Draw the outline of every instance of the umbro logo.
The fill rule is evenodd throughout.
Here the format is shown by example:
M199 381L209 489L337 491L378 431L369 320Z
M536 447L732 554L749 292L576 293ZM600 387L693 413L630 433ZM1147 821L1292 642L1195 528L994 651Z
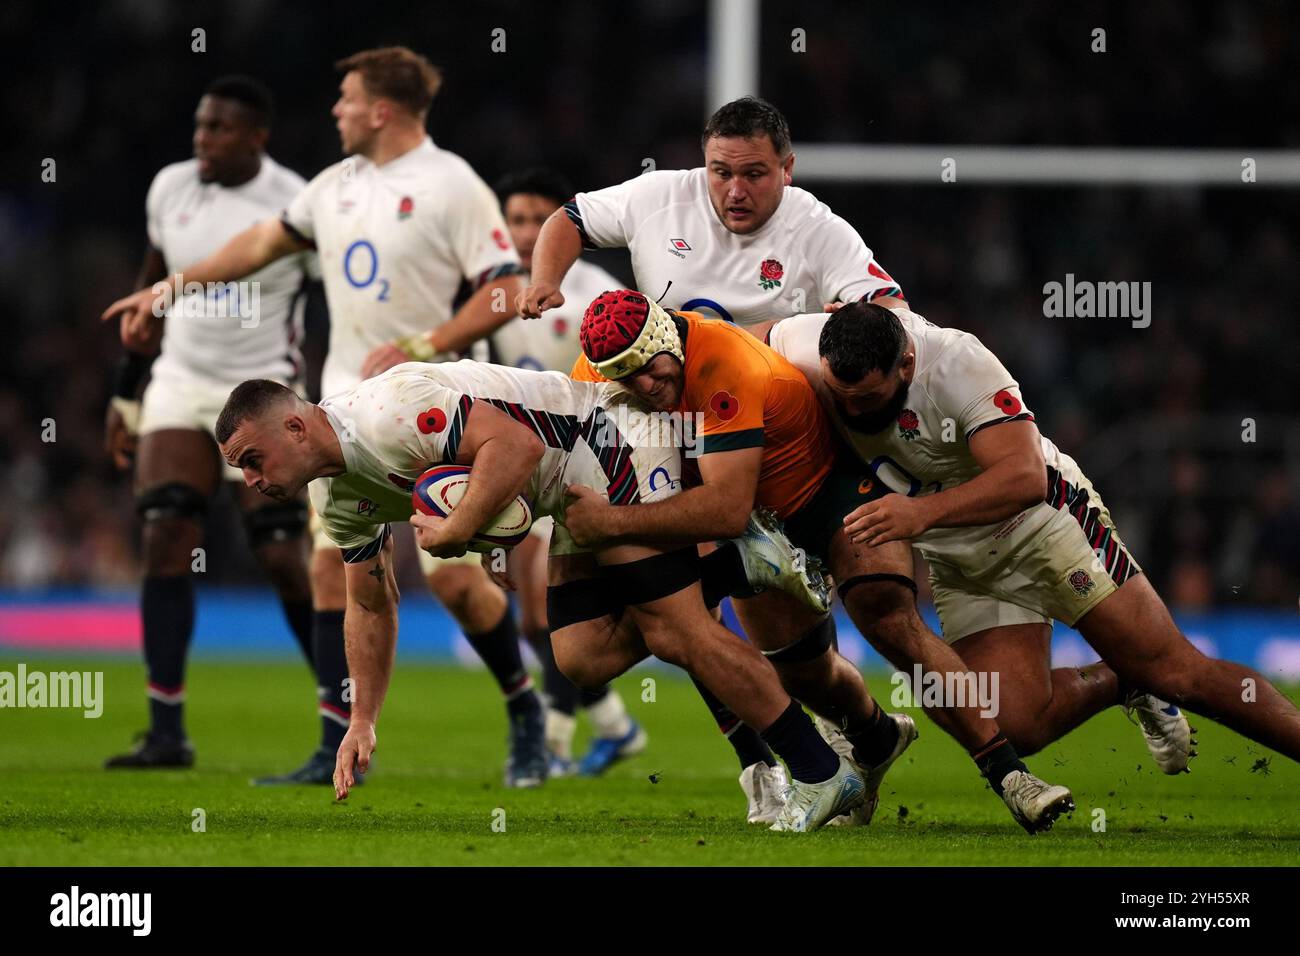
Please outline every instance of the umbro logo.
M679 258L686 258L685 253L691 251L692 248L686 240L678 238L669 239L669 251Z

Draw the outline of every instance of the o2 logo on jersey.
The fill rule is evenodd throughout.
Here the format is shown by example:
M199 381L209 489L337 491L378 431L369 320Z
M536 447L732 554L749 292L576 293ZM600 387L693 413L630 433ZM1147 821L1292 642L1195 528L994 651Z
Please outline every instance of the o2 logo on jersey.
M389 284L387 279L378 278L378 256L373 244L363 239L354 241L345 251L343 257L343 271L346 279L353 288L365 289L376 283L380 286L376 301L384 302L388 301ZM368 272L361 271L368 267Z
M914 497L922 493L926 488L923 482L906 470L903 466L887 455L881 455L870 461L869 466L876 480L892 492ZM941 482L932 482L930 488L931 493L941 491ZM863 490L860 484L859 491Z
M676 479L671 478L666 468L661 466L654 469L650 474L648 481L649 488L651 492L655 492L661 487L680 487L680 481ZM663 479L658 482L657 479Z
M693 311L703 313L711 312L721 319L734 324L734 317L722 306L713 300L705 298L693 298L683 303L678 311Z

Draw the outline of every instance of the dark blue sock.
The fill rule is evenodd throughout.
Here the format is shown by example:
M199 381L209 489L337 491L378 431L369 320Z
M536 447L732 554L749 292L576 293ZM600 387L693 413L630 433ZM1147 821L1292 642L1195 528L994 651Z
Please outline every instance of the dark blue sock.
M817 732L811 720L796 701L792 701L789 706L761 735L763 739L785 762L793 779L806 783L819 783L829 779L839 770L839 758Z

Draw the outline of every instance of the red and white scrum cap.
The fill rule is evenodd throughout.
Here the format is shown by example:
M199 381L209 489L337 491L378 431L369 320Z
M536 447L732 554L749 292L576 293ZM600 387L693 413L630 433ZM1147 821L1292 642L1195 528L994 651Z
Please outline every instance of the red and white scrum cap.
M683 348L676 326L667 312L639 292L624 289L604 292L589 304L581 324L580 339L584 353L596 371L608 379L616 380L633 374L661 353L669 353L684 362Z

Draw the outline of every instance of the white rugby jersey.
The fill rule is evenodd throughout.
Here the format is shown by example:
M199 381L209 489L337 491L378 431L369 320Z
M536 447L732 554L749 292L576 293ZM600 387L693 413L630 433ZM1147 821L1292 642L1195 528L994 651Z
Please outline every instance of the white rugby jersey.
M628 247L639 291L669 309L700 312L745 326L820 308L823 303L903 295L899 287L880 265L854 228L805 190L788 186L775 213L757 232L739 236L726 229L712 208L707 187L707 169L652 171L613 187L578 194L564 207L589 247Z
M828 316L822 313L795 316L774 325L769 344L801 370L813 386L838 431L886 487L902 495L921 496L948 489L974 478L981 470L970 451L969 438L983 428L1009 421L1034 420L1011 373L974 335L955 329L938 327L907 309L893 309L916 348L916 369L902 413L886 430L870 436L847 427L822 379L818 342ZM1009 556L1051 517L1056 508L1047 502L1033 506L1004 522L980 526L930 529L913 542L925 557L936 557L972 573L990 568ZM1048 471L1077 486L1078 466L1045 437L1040 438Z
M352 156L320 172L284 212L283 222L302 238L316 245L331 317L330 344L322 375L322 393L326 396L357 383L365 358L375 347L398 338L432 330L452 317L452 304L463 278L476 288L498 276L519 270L519 258L510 240L495 195L463 158L438 147L427 136L419 146L379 167L362 156Z
M236 289L251 290L256 282L257 300L250 295L221 302L215 293L199 304L180 296L169 310L160 355L151 368L154 379L198 380L232 386L249 378L268 378L287 383L298 377L303 367L300 353L304 299L300 294L309 275L315 275L314 254L306 252L281 259L235 284ZM153 180L146 199L147 230L150 242L162 253L169 273L180 272L215 252L237 234L281 211L306 185L302 177L263 154L259 171L249 182L233 187L199 181L197 159L164 166Z
M575 262L559 288L566 301L563 306L544 312L540 319L527 319L517 316L497 330L491 338L501 364L527 369L569 372L581 351L579 332L584 313L591 301L606 291L622 288L623 283L598 266L580 260Z
M453 462L474 399L481 399L499 407L541 436L547 447L524 493L537 516L556 513L563 503L563 473L573 446L592 434L599 441L602 412L597 409L627 402L627 393L612 383L577 383L563 373L523 370L468 360L440 363L404 363L320 402L339 438L347 469L343 476L316 479L308 486L314 510L321 516L327 534L344 552L345 562L369 560L382 545L387 522L407 520L413 514L412 493L417 477L435 464Z

